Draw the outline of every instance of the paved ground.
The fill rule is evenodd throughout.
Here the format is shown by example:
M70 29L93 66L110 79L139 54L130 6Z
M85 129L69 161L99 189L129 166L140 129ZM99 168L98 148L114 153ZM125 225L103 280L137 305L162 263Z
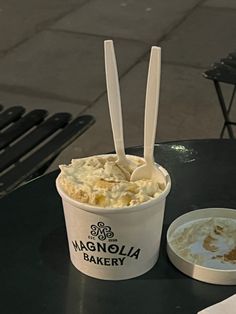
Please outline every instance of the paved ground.
M73 157L80 157L114 150L109 118L104 73L103 40L113 38L115 45L120 77L126 146L143 144L143 117L146 80L150 48L154 45L162 46L162 74L161 95L157 137L157 142L181 139L218 138L223 120L212 83L202 78L202 73L211 63L228 54L228 52L236 49L236 0L86 0L0 0L0 102L8 106L15 104L22 104L28 108L46 108L52 113L61 110L70 112L74 115L89 113L97 118L96 124L62 153L50 169L57 167L58 163L67 162ZM229 93L229 86L225 86L225 93Z

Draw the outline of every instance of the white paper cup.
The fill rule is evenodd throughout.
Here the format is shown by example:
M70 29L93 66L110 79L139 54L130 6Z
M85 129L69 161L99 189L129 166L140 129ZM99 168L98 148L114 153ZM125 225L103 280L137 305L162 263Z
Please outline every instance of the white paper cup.
M95 278L107 280L120 280L132 278L143 274L152 268L158 260L166 198L171 188L171 180L166 170L157 164L166 179L166 185L165 189L160 196L147 202L132 207L116 208L103 208L81 203L71 198L63 192L60 186L58 177L56 181L56 187L62 199L66 224L70 255L71 260L74 266L83 273Z

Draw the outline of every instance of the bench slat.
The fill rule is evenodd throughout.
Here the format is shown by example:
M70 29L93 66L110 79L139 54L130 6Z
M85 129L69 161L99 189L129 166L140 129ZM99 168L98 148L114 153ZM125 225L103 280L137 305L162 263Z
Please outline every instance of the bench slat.
M0 149L4 148L16 139L32 128L34 126L38 124L43 121L43 120L47 114L47 110L34 110L22 117L3 132L0 135Z
M28 178L45 164L56 157L60 151L64 148L76 138L87 130L95 121L94 117L87 115L81 116L75 119L69 124L60 132L43 146L36 151L26 159L18 163L16 168L13 168L1 176L0 181L0 195L2 196L24 181Z
M204 77L210 79L214 80L231 84L235 84L233 83L236 82L236 69L228 65L219 63L215 63L213 68L204 72Z
M227 65L230 66L236 70L236 59L233 59L225 58L220 60L221 62L222 63Z
M58 113L49 118L45 122L41 124L12 146L8 147L0 156L0 171L2 171L17 161L31 150L58 130L66 125L70 119L71 115L67 113Z
M25 109L23 107L19 106L14 106L10 108L5 110L4 112L0 113L0 129L4 128L5 127L11 123L19 119L21 116L25 111Z
M229 57L228 55L229 58L234 59L236 60L236 51L229 53Z

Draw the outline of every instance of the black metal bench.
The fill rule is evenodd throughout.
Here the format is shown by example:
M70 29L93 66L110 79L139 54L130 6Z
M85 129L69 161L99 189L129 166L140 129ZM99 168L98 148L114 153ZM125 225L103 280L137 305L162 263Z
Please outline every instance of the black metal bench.
M79 136L89 128L95 121L94 117L87 115L80 116L73 119L69 113L61 112L48 116L48 111L39 109L28 112L21 106L13 106L3 111L3 106L0 106L0 197L10 192L23 182L43 174L58 155L64 149Z
M219 101L223 115L224 119L224 124L220 134L221 139L224 135L226 129L230 138L234 139L235 137L232 126L236 126L236 122L232 121L230 117L230 113L234 99L236 91L236 52L231 52L227 57L222 59L218 62L214 63L211 68L204 72L203 75L204 77L213 81ZM222 91L222 87L220 83L224 83L228 84L233 85L232 92L230 99L227 105Z

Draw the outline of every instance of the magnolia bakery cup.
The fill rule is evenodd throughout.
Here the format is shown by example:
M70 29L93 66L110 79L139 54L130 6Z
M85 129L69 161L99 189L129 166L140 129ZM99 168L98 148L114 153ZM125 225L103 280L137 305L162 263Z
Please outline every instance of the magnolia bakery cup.
M106 280L121 280L136 277L146 272L152 268L158 260L162 229L166 198L171 188L171 181L167 171L162 167L157 165L166 179L166 186L163 192L156 198L141 204L133 206L120 208L103 208L94 206L79 202L71 198L61 189L59 181L59 176L56 180L56 187L62 199L66 225L71 262L78 270L87 275L96 278Z

